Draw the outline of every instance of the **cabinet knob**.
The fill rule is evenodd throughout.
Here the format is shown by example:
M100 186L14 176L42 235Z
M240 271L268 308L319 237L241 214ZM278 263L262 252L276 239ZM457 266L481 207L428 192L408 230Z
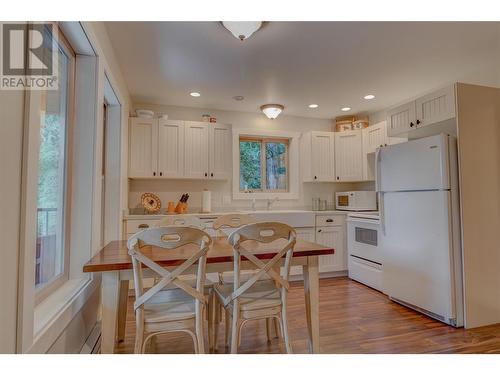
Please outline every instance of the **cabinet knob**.
M325 221L329 223L333 222L333 219L328 219Z
M385 144L386 147L389 145Z
M339 180L339 176L337 176L336 179Z
M215 174L211 173L211 177L214 177L214 175Z
M153 172L153 176L156 176L156 172Z
M149 228L149 225L147 224L139 224L138 227L140 229L145 229Z
M160 172L160 176L162 176L162 172Z
M208 175L208 173L207 173L204 174L206 178Z
M322 229L320 229L319 228L318 233L322 232Z
M317 176L314 176L315 181L317 178Z
M417 125L421 123L421 121L417 119L416 123Z
M410 127L413 127L414 125L414 123L412 122L410 122Z

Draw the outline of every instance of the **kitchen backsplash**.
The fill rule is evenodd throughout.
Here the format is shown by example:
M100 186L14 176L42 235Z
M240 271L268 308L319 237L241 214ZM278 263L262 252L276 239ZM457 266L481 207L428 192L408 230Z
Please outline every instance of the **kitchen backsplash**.
M192 210L198 210L201 206L201 198L203 189L207 189L211 191L212 203L211 201L212 208L247 208L251 207L251 200L232 200L231 181L175 180L130 180L129 185L129 208L140 207L140 198L143 193L147 192L151 192L159 196L162 202L162 207L166 207L167 201L172 201L177 202L183 193L190 193L189 206ZM302 208L312 206L312 197L319 197L333 203L334 201L334 193L337 191L360 190L374 190L374 184L370 182L364 182L362 183L307 183L301 184L300 199L290 200L280 200L275 202L272 207L291 208ZM266 199L256 201L256 208L266 208Z

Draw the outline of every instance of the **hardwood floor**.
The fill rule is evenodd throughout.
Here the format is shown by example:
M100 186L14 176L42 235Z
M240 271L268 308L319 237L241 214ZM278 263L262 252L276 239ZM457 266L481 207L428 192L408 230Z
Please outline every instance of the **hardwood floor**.
M500 353L500 324L468 330L452 328L393 302L384 295L343 276L342 278L324 279L320 281L320 329L322 353ZM307 353L307 336L303 288L301 283L293 283L289 297L289 315L290 333L294 353ZM276 338L267 343L264 322L248 322L243 331L239 353L284 353L284 344ZM156 353L193 353L192 340L185 334L172 333L158 337L155 347ZM116 353L133 353L135 330L131 298L127 315L126 337L124 341L117 344ZM219 333L218 353L225 353L224 342L224 326L222 322Z

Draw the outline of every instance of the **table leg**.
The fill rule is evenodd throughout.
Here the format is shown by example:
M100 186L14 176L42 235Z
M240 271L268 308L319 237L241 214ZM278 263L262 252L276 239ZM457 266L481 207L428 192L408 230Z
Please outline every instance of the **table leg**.
M308 329L309 349L309 353L320 353L319 316L319 283L318 256L308 257L307 265L303 265L304 289L305 295L306 313L307 325Z
M102 301L102 315L101 354L112 354L114 351L117 329L118 311L120 286L119 273L117 272L102 272L102 293L101 297Z
M119 341L123 341L125 337L125 332L126 320L128 300L129 282L128 280L121 280L119 288L120 288L119 292L118 313L118 332L117 336Z

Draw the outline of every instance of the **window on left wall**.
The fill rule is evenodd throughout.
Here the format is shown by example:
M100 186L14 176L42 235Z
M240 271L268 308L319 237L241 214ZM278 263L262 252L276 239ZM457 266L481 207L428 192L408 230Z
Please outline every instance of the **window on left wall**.
M71 133L73 114L73 98L75 54L60 31L55 35L51 35L52 46L46 46L48 54L51 48L57 51L57 62L59 86L57 90L48 90L41 93L40 118L40 137L38 157L37 216L37 233L35 258L35 285L38 301L68 279L69 251L69 219L70 179ZM45 32L49 33L48 28Z

